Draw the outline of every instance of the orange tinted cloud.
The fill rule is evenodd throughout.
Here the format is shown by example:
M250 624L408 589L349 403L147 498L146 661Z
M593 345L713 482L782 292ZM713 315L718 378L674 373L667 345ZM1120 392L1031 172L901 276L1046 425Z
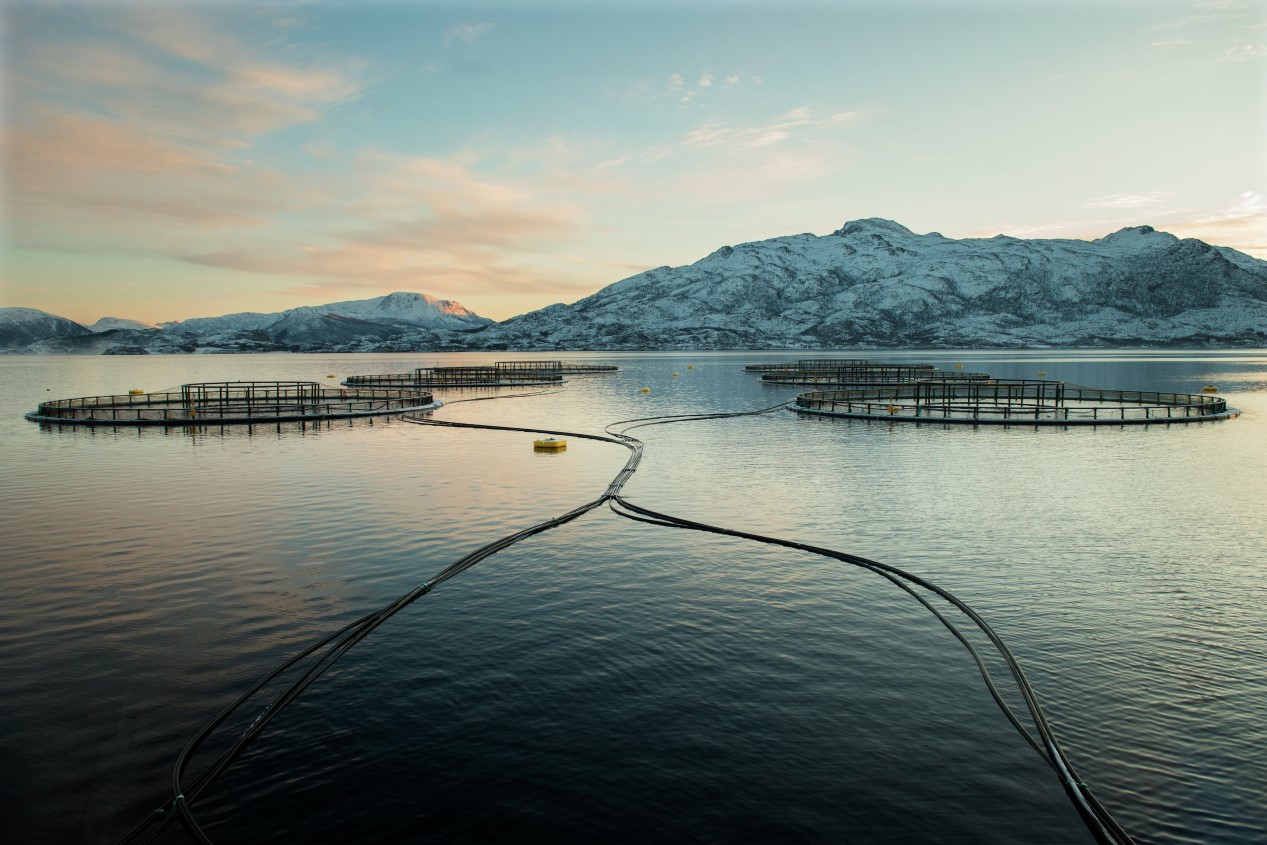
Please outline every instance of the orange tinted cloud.
M591 290L594 282L571 279L553 267L553 251L581 237L582 211L568 203L544 198L531 184L475 176L460 156L454 159L410 158L371 152L362 157L360 184L364 191L352 204L365 224L356 228L343 228L301 245L261 244L257 247L187 255L189 262L245 272L277 274L312 279L293 291L321 297L353 288L382 291L400 288L447 291L446 295L493 295L499 292L555 292L561 297Z
M199 238L213 241L224 228L260 227L274 221L277 213L308 205L314 190L303 180L286 176L243 154L265 133L320 119L329 106L358 96L360 89L355 61L318 62L269 58L187 8L146 5L113 7L93 20L94 26L67 37L40 14L11 19L11 36L23 43L22 61L13 63L9 83L9 110L3 150L10 237L18 245L65 251L103 248L158 255L188 251Z
M5 135L5 164L16 239L20 242L40 241L39 234L54 228L60 246L73 246L73 224L95 224L115 233L138 221L137 237L154 237L154 225L243 226L260 224L263 215L280 207L277 198L260 187L279 184L280 176L260 168L243 169L230 163L217 154L145 134L91 114L42 109L37 120Z

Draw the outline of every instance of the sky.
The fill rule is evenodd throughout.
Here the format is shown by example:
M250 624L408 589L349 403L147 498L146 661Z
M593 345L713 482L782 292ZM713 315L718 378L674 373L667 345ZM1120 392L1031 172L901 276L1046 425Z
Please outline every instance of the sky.
M854 218L881 217L948 236L1095 237L1141 223L1267 258L1267 0L1044 2L500 2L72 2L1 2L2 141L0 305L35 307L88 324L105 315L155 322L368 298L403 289L454 300L493 320L568 301L651 267L692 263L724 245L805 232L826 235Z

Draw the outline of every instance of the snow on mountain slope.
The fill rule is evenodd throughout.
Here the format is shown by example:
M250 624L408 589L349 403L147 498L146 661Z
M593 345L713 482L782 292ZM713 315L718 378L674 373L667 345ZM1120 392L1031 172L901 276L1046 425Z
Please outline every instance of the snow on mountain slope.
M196 345L177 335L169 335L153 329L112 329L99 332L90 332L84 335L47 337L24 347L21 351L27 353L48 354L52 353L121 355L136 354L173 354L197 351Z
M102 317L90 326L86 327L92 332L97 333L120 329L129 330L151 330L158 329L157 325L131 319L112 317Z
M828 236L803 234L721 248L689 266L656 268L610 285L571 305L557 304L495 325L454 302L407 292L268 314L250 312L162 324L163 332L115 329L85 340L83 327L31 309L0 309L43 316L26 334L4 334L5 326L20 323L16 315L0 321L0 340L25 351L175 352L180 351L431 351L473 349L668 349L1012 346L1267 345L1267 263L1239 252L1137 226L1094 240L1026 240L1009 237L950 239L935 232L919 235L891 220L853 220ZM30 347L30 339L45 329L53 336Z
M396 292L382 297L366 300L341 302L320 306L319 310L340 316L385 322L397 322L420 327L460 330L477 328L492 324L492 320L477 315L458 303L450 300L441 300L425 294L410 292Z
M493 324L458 303L412 292L398 292L362 301L347 301L318 306L303 306L276 313L241 312L227 315L161 323L156 327L137 321L106 317L96 323L93 337L72 336L67 320L60 336L52 324L31 323L24 335L13 330L12 351L55 353L143 354L148 353L280 351L372 351L448 350L465 348L461 337ZM51 321L61 319L29 309L2 309L13 312L8 322L17 326L18 312L42 315Z
M400 334L402 328L410 329L470 331L491 324L491 320L478 316L458 303L412 292L397 292L367 300L338 302L317 306L304 306L275 313L244 312L215 317L199 318L160 324L164 330L187 334L212 336L238 332L263 332L280 341L295 335L295 321L324 315L340 318L348 318L395 328L394 334ZM332 321L328 323L336 337L329 338L333 342L348 335L347 327ZM364 336L385 336L394 333L366 326ZM319 333L302 332L309 342L317 342Z
M1249 344L1267 344L1267 263L1229 249L1136 226L1096 240L1024 240L1003 236L955 240L933 233L918 235L891 220L853 220L827 237L804 234L721 248L688 267L659 267L613 284L571 305L556 305L510 319L473 337L484 348L537 349L837 347L855 346Z
M36 309L20 307L0 307L0 348L13 349L24 347L30 343L50 337L62 337L89 334L89 329L71 320Z
M323 308L301 307L285 312L283 317L269 327L267 332L271 339L277 342L301 346L344 343L364 339L381 340L402 335L402 323L360 319L330 312Z

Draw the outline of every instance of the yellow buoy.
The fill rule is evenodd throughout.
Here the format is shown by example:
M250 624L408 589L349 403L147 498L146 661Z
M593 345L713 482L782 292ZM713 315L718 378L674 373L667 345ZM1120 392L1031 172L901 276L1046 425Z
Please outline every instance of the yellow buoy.
M680 375L679 373L675 372L671 374L674 377L679 377Z
M1218 389L1217 386L1211 385L1207 385L1202 388L1203 393L1218 393Z
M552 437L534 441L534 450L557 451L566 449L567 443L565 439L556 439Z
M645 387L641 389L641 393L646 394L651 392L649 388Z
M690 370L691 370L695 369L694 365L688 365L687 369Z
M1048 373L1045 371L1037 371L1037 376L1041 377L1045 377Z
M956 369L963 369L965 366L961 363L957 363L954 365Z
M145 391L141 389L130 389L129 392L130 395L144 395Z
M332 379L338 377L334 374L329 374L325 377Z

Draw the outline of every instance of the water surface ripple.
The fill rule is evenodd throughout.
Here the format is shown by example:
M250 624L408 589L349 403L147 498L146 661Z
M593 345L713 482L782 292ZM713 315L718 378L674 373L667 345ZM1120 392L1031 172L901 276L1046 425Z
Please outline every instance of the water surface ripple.
M1089 842L1055 778L998 713L967 654L928 612L878 576L786 549L632 523L601 509L487 559L390 620L286 711L199 805L216 841L514 841L548 840L730 842ZM614 445L574 440L563 455L533 453L529 435L422 427L395 421L165 431L48 429L20 419L41 400L222 379L312 379L487 357L479 355L0 357L4 558L0 564L1 836L11 842L109 842L163 801L176 754L198 727L275 664L327 633L405 592L471 549L598 496L627 457ZM957 593L993 624L1021 660L1072 760L1103 802L1142 843L1267 842L1267 590L1262 577L1267 535L1267 352L1009 351L858 353L1020 377L1038 372L1092 386L1191 391L1216 382L1242 417L1208 425L1061 430L890 425L781 414L640 428L647 455L625 493L632 502L688 518L834 547L901 567ZM617 418L757 408L794 397L796 388L764 386L741 365L790 353L631 354L583 355L621 365L616 376L579 376L548 395L448 405L440 419L596 431ZM454 391L445 400L492 394Z

